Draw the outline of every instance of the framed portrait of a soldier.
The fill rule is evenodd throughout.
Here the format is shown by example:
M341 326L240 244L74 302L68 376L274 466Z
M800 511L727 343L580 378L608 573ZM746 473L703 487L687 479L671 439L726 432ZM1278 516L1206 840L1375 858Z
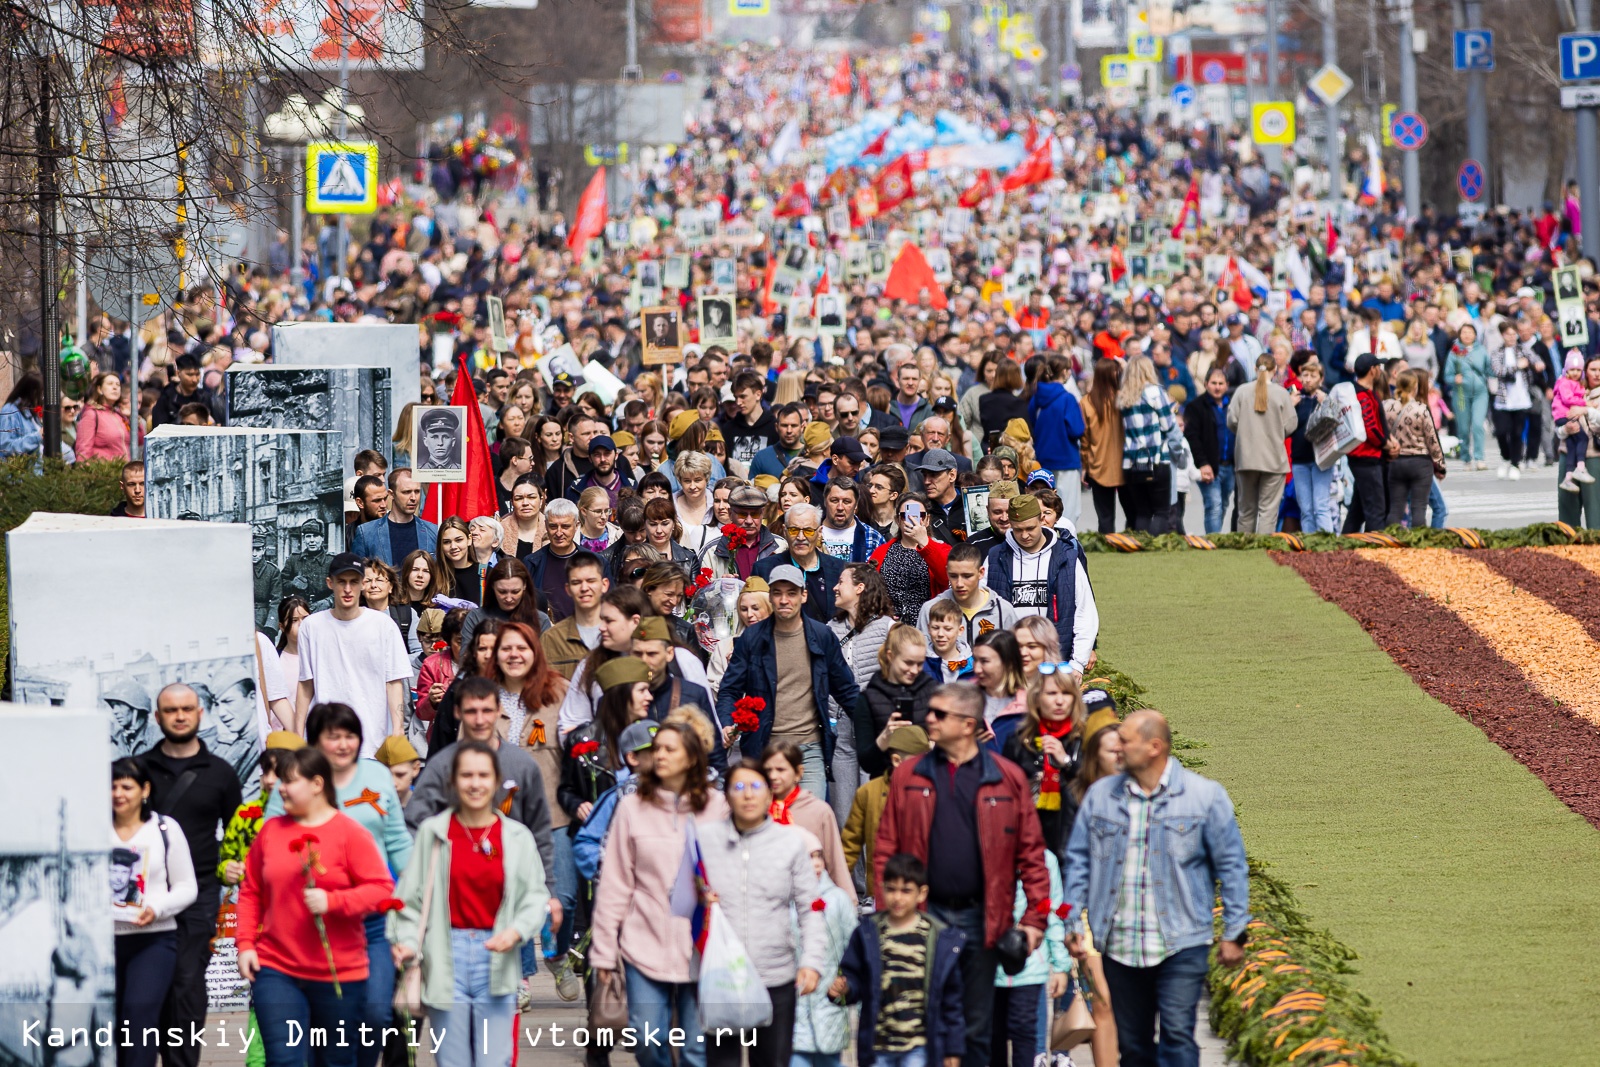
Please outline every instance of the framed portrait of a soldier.
M466 480L465 457L467 438L467 408L463 406L413 408L414 474L417 482L462 482Z
M713 344L732 345L736 339L736 329L735 298L730 295L706 295L699 298L700 343L704 346Z
M681 317L678 307L656 306L641 309L641 337L642 351L641 362L645 365L657 365L681 362Z

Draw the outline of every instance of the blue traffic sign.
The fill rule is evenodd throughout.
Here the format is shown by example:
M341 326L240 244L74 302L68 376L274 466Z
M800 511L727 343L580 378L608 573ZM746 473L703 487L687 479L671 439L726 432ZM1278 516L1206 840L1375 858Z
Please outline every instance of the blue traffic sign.
M1174 104L1181 108L1188 108L1194 104L1196 97L1195 89L1184 83L1177 83L1171 91L1171 98Z
M1562 34L1559 39L1559 55L1560 77L1562 81L1580 81L1600 78L1600 31Z
M1482 165L1476 160L1469 159L1464 161L1458 171L1458 190L1463 200L1476 203L1482 196L1484 191L1485 175Z
M1455 30L1454 37L1454 70L1458 72L1492 72L1495 68L1493 31L1486 29Z
M1428 139L1428 127L1426 121L1419 114L1412 112L1397 112L1391 122L1390 131L1392 140L1397 148L1406 151L1418 150Z

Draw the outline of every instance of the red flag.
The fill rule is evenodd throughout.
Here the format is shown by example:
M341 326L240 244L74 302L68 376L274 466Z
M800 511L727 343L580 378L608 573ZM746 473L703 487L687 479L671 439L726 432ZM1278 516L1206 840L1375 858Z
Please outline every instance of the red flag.
M841 168L828 176L819 191L818 200L825 203L835 199L848 196L853 168Z
M862 158L882 155L885 150L887 139L892 128L890 127L881 132L861 153Z
M457 483L444 483L440 486L444 516L457 516L468 522L479 516L495 516L498 512L498 500L494 482L493 468L486 431L465 356L458 361L457 378L451 398L451 405L465 407L467 414L467 433L464 445L465 455L466 481Z
M585 189L580 199L577 212L567 239L567 247L576 254L586 249L589 241L599 236L603 232L607 213L607 202L605 180L607 169L603 166L598 168Z
M769 254L762 287L762 314L769 317L778 310L778 306L771 298L771 294L778 267L777 257Z
M932 306L937 309L944 309L947 305L946 295L921 251L913 243L907 242L902 248L891 269L883 290L883 296L887 299L901 299L913 304L918 302L923 291L928 291Z
M1338 235L1330 212L1326 218L1326 253L1330 258L1335 254L1337 246Z
M1012 191L1043 182L1052 177L1051 142L1049 138L1043 138L1021 163L1006 176L1001 185L1003 191Z
M1254 297L1237 264L1235 257L1230 256L1220 282L1220 287L1229 291L1230 298L1243 312L1252 306Z
M960 194L958 201L959 206L966 208L974 208L980 203L994 194L995 190L993 171L985 170L980 172L975 182Z
M906 156L902 155L886 166L873 178L872 186L877 196L877 208L879 213L886 212L913 196L912 167L910 159Z
M811 214L812 205L803 181L796 181L786 194L779 199L774 210L774 217L793 217Z
M841 55L838 65L829 83L829 95L833 97L848 96L851 91L851 69L848 55Z
M1198 201L1199 197L1197 180L1192 177L1181 208L1179 217L1171 232L1172 239L1176 240L1181 238L1185 224L1191 209L1198 211Z

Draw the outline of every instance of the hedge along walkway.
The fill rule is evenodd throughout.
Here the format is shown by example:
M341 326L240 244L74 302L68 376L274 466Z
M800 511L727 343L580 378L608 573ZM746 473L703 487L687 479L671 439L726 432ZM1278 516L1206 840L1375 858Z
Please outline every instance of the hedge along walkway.
M1593 966L1593 943L1600 907L1600 836L1470 723L1420 690L1351 619L1262 552L1101 555L1091 560L1106 655L1147 689L1146 700L1170 714L1178 731L1207 741L1204 772L1226 785L1245 818L1248 848L1295 888L1308 915L1360 954L1352 984L1373 999L1395 1048L1427 1067L1518 1063L1538 1067L1593 1064L1600 1016L1600 979Z

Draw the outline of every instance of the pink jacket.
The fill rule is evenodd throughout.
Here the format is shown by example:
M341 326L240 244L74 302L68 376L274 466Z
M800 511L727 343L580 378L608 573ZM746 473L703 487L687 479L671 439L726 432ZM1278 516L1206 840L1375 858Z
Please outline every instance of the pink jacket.
M101 459L127 460L129 453L129 430L127 420L119 413L85 404L77 420L74 452L78 461Z
M686 983L694 979L690 920L671 914L671 893L685 856L685 825L691 814L686 801L662 795L647 804L636 792L619 799L607 834L594 904L590 966L611 971L625 961L656 982ZM704 811L692 817L697 824L713 823L730 816L724 797L712 788Z
M1552 401L1552 415L1558 421L1566 419L1571 408L1586 406L1585 391L1581 383L1563 376L1555 382Z
M417 718L424 722L433 722L436 710L428 695L433 684L440 683L448 687L452 681L456 672L455 664L448 649L428 655L420 667L415 690L417 695L415 707Z

